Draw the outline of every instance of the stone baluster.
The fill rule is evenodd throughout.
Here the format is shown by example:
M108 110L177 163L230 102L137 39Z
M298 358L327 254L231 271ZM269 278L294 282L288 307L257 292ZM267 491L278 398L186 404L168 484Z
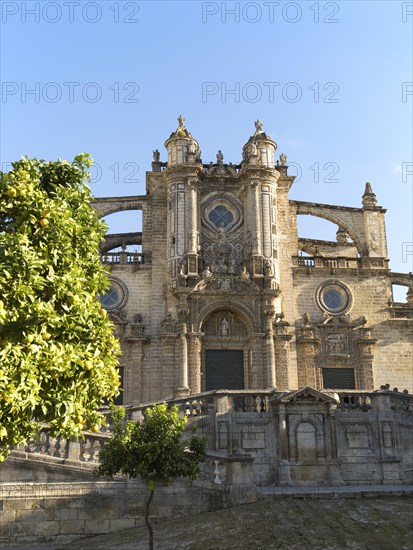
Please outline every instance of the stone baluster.
M214 460L214 483L216 484L220 484L222 483L220 477L219 466L219 462L218 460Z
M58 440L58 446L59 444L58 451L58 456L61 458L66 458L67 452L67 440L66 440L61 437L59 437Z

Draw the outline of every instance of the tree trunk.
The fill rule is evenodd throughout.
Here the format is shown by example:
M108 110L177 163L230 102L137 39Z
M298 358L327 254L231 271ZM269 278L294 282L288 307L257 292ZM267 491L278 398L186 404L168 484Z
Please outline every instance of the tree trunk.
M149 513L150 505L152 501L154 493L154 490L152 489L146 499L145 504L145 523L147 528L149 541L148 548L148 550L153 550L154 546L153 545L153 531L149 518Z

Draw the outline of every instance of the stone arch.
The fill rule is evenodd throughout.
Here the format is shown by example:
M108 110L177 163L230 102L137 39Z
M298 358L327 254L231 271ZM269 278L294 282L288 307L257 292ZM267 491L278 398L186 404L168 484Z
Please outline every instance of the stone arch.
M322 421L316 415L307 415L297 414L290 417L290 428L289 432L290 450L291 456L294 461L301 463L317 461L319 457L323 455L325 433Z
M317 416L313 415L308 415L305 419L302 415L298 415L290 418L290 429L292 433L296 433L298 427L303 421L308 422L313 425L314 428L317 435L323 435L324 429L323 423Z
M302 461L316 460L317 456L317 432L316 428L312 422L306 420L297 424L295 432L296 454L297 460L301 462Z
M409 289L413 289L413 278L412 276L408 274L398 273L390 273L390 281L392 285L398 285L408 287Z
M298 243L298 250L310 255L311 256L315 256L317 251L317 247L316 244L306 243L302 242L299 238Z
M110 234L106 235L105 240L101 246L101 253L103 254L112 250L119 247L131 245L135 245L142 246L142 232L136 232L132 233Z
M202 308L198 316L200 331L203 335L199 351L200 355L200 383L201 391L220 389L238 390L255 387L253 376L253 370L254 366L251 359L251 344L254 331L254 320L252 314L246 307L231 301L215 300L213 303ZM226 334L221 331L225 328ZM225 322L225 327L221 323Z
M98 199L92 202L92 205L100 217L105 217L111 214L124 211L133 210L144 210L144 202L141 198L129 197L120 197L115 199Z
M309 206L305 205L298 205L297 210L297 215L310 215L324 219L333 223L342 229L346 231L346 232L352 240L359 254L362 256L366 255L366 247L362 243L358 234L354 231L352 227L338 217L333 215L330 213L316 207Z
M197 316L195 323L201 332L203 324L208 318L211 315L222 310L228 310L237 315L244 324L248 335L256 331L256 321L252 312L247 307L242 304L237 303L231 300L225 302L221 301L215 301L204 306L200 311Z

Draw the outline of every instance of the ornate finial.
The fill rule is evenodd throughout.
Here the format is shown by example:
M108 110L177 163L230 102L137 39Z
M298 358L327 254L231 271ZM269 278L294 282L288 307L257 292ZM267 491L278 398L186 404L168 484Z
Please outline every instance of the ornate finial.
M282 152L279 158L279 163L281 166L285 166L287 162L287 156L283 153Z
M365 191L362 198L362 203L363 207L369 209L369 208L373 208L377 206L377 202L375 193L373 192L372 187L370 182L366 182Z
M263 128L262 123L258 118L256 122L255 120L255 126L256 130L255 134L261 133L263 132Z
M370 182L366 182L365 190L364 195L370 194L374 194L373 190L372 189L371 184Z
M347 233L343 228L339 227L336 233L336 239L337 243L342 244L347 244L348 242L348 237Z
M185 130L185 118L181 115L179 115L178 120L177 118L179 124L178 126L178 130Z

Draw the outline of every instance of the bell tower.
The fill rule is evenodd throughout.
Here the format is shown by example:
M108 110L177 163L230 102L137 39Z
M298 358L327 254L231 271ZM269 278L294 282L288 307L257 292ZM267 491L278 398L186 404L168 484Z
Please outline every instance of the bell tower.
M278 255L276 197L277 199L277 183L280 173L276 170L274 158L277 144L264 132L261 121L257 120L255 124L255 131L243 148L242 175L246 191L246 243L246 247L249 252L248 263L253 280L259 283L264 280L264 286L279 285L280 279Z
M166 140L165 144L168 154L167 168L164 173L167 191L167 212L168 254L169 273L171 278L172 287L176 287L178 277L197 278L199 269L198 193L197 187L198 173L202 168L199 145L186 128L184 118L181 114L178 118L179 124L177 130Z

